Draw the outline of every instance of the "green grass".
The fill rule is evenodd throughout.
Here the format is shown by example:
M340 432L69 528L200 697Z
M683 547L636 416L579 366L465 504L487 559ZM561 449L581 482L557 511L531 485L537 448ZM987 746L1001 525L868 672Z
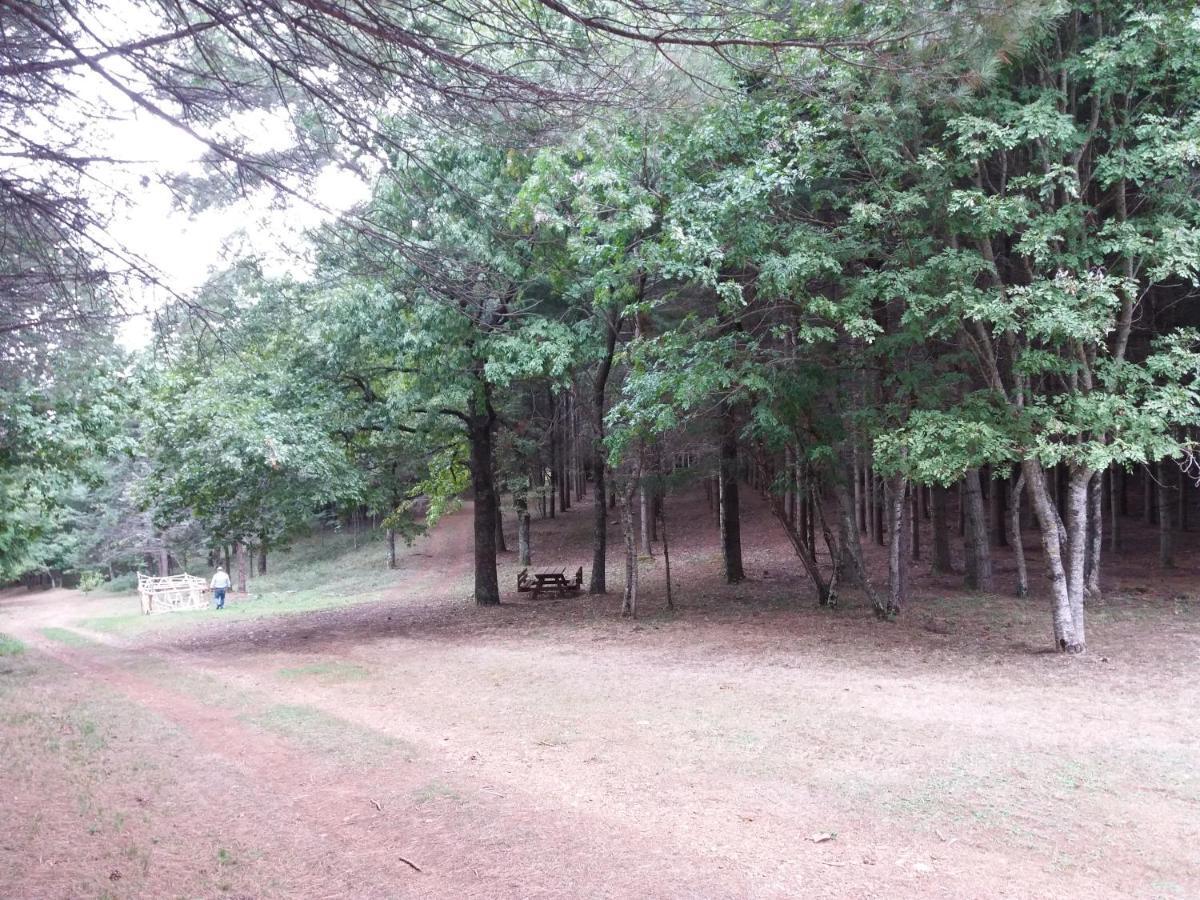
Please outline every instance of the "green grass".
M258 728L278 735L308 750L337 757L343 761L366 765L377 764L390 755L399 753L408 758L415 756L415 747L382 732L353 723L306 704L279 704L271 706L260 712L240 716L242 720Z
M25 645L17 639L0 632L0 657L11 656L15 656L24 653L25 649Z
M325 683L340 683L365 680L370 677L370 670L360 665L334 660L280 669L277 675L286 680L298 680L312 678Z
M459 792L445 783L438 780L432 780L414 791L412 796L414 803L421 805L442 800L462 802L463 798Z
M344 606L376 600L402 576L386 568L386 548L380 531L359 536L357 549L351 534L324 534L301 540L291 549L272 554L268 560L269 574L253 577L248 584L249 599L231 596L225 609L219 612L209 609L146 616L141 614L135 598L129 597L128 613L87 618L77 623L82 627L104 633L131 635L172 629L213 621L236 621ZM398 548L398 554L408 555L410 548ZM208 574L197 569L192 574Z
M69 629L57 627L48 627L40 629L40 634L46 639L69 646L79 647L92 646L96 643L83 635Z

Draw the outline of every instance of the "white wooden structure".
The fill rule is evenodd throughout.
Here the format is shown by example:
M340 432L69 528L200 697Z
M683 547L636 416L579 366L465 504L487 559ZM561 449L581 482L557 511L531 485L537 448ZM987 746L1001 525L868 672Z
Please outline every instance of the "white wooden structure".
M138 572L138 590L143 614L207 608L209 604L210 593L207 582L202 578L185 574L162 577L148 576Z

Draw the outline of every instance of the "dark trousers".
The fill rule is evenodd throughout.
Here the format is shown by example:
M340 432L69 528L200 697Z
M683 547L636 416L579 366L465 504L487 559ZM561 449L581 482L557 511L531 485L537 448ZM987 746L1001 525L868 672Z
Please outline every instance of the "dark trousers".
M214 588L213 590L215 605L218 610L224 607L226 588Z

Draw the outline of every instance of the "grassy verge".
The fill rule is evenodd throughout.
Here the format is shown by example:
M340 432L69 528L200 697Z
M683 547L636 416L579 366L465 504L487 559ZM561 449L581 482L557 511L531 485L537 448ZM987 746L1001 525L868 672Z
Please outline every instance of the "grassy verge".
M373 532L355 539L349 534L328 534L304 539L290 549L269 556L269 574L250 578L247 595L231 594L224 611L208 609L147 616L141 614L134 598L130 595L127 612L113 615L94 616L78 621L81 627L104 633L131 635L175 629L213 621L235 621L338 607L377 600L402 577L386 568L385 547L381 533ZM403 556L412 551L406 547Z
M278 670L279 677L286 680L297 680L312 679L328 684L367 680L371 674L367 668L360 665L334 660L293 667Z
M41 628L39 633L46 639L69 646L77 647L92 646L96 643L85 636L69 629L56 627Z
M25 652L25 645L17 639L4 634L0 632L0 657L16 656Z
M361 765L377 764L391 754L398 753L410 759L415 755L415 747L382 732L352 723L307 704L277 704L257 712L241 716L242 720L255 727L281 736L307 750L335 756L345 761Z

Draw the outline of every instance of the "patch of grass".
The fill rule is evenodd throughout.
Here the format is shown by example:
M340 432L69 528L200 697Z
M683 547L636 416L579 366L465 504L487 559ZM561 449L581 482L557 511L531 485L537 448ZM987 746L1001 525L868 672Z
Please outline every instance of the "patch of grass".
M296 667L283 668L278 671L279 677L288 680L295 680L313 678L325 683L340 683L365 680L370 676L370 671L365 666L334 660L319 662Z
M0 632L0 657L15 656L22 654L26 649L24 644L19 640Z
M453 788L438 780L432 780L413 792L413 801L417 804L424 804L440 800L462 801L463 797Z
M372 532L370 537L361 535L356 549L350 534L332 534L303 540L290 550L274 554L270 559L270 574L251 578L247 586L249 596L231 595L224 610L219 613L211 609L193 610L150 616L141 615L131 601L129 613L88 618L80 621L80 626L103 633L130 635L169 630L215 621L236 621L339 607L376 600L397 581L397 572L387 570L381 533Z
M57 627L48 627L40 629L40 634L46 639L69 646L79 647L92 646L96 643L83 635L69 629Z
M373 764L394 753L400 753L409 759L415 755L415 747L376 730L355 724L307 704L277 704L257 713L243 714L242 720L263 730L277 734L304 748L360 764Z

